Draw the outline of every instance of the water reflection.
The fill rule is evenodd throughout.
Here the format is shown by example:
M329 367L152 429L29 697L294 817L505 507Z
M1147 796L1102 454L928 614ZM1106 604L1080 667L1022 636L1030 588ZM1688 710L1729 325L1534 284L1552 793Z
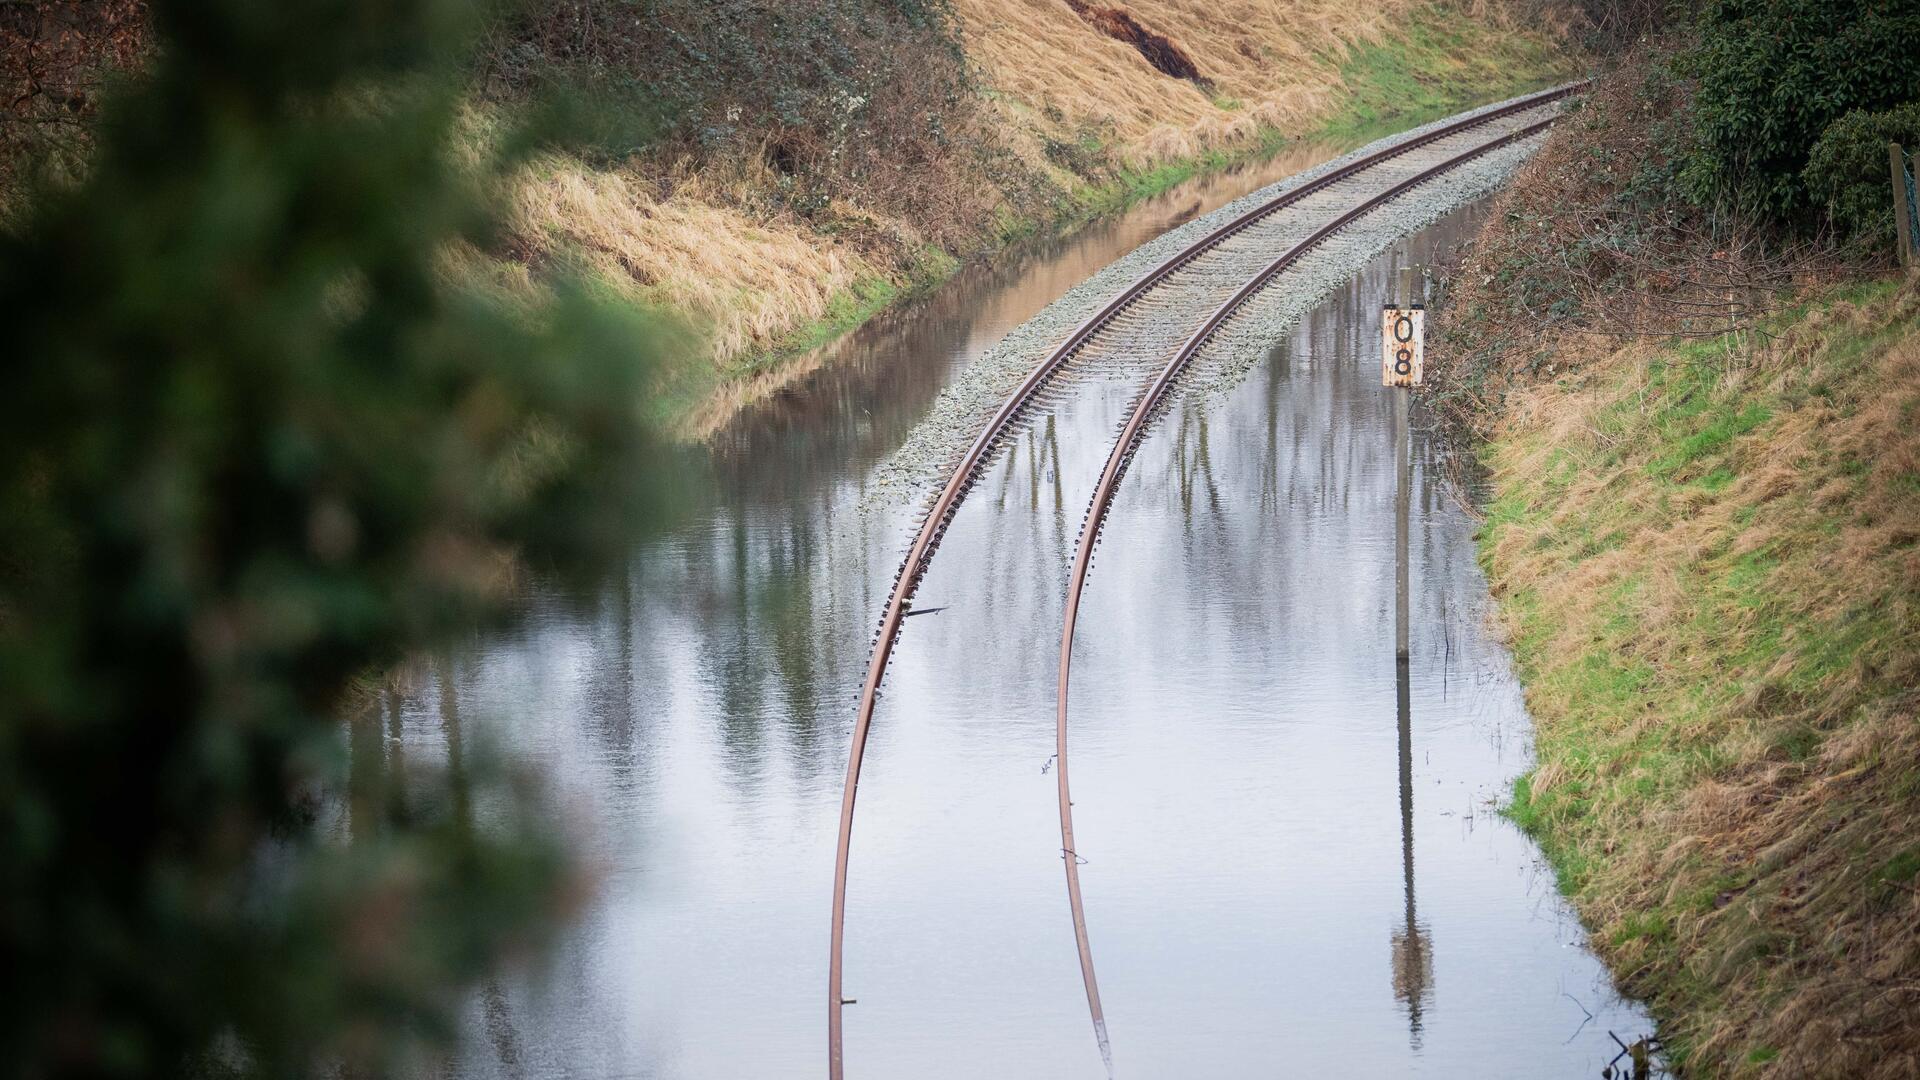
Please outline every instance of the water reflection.
M885 313L829 348L820 369L752 409L714 439L721 487L729 497L787 504L826 485L857 477L900 443L959 365L976 357L1058 297L1134 247L1242 195L1329 159L1344 148L1322 144L1297 144L1264 162L1196 179L1117 216L1089 225L1067 237L1039 237L1000 255L990 266L974 267L930 295Z
M1435 447L1415 423L1411 526L1413 658L1391 685L1394 467L1374 351L1384 262L1316 311L1230 394L1180 400L1138 454L1101 546L1075 659L1076 835L1119 1072L1133 1075L1340 1075L1595 1075L1616 1049L1605 1033L1646 1031L1639 1012L1615 999L1523 837L1485 810L1526 762L1526 718L1503 652L1484 634L1485 586L1475 565L1471 520L1446 498ZM554 779L554 812L602 868L599 896L545 967L476 994L460 1077L785 1077L818 1072L834 830L854 692L912 514L861 511L865 471L903 435L958 357L982 349L995 311L1024 318L1050 286L1029 282L967 314L937 307L902 316L907 338L936 323L945 353L821 372L814 387L770 404L724 445L712 502L691 525L638 551L629 573L593 599L536 596L521 630L465 649L390 710L388 768L460 761L461 746L485 732ZM1072 939L1058 896L1058 833L1048 761L1064 567L1112 428L1137 388L1091 377L1016 440L955 519L918 603L903 637L870 745L848 900L849 1075L938 1077L1098 1075ZM1380 928L1390 927L1391 985L1379 977ZM1056 260L1062 289L1090 268ZM1418 241L1462 237L1470 215ZM1582 1029L1570 992L1598 1015Z
M1427 930L1418 920L1414 875L1413 804L1410 666L1405 663L1397 663L1396 693L1402 858L1405 911L1404 922L1391 933L1392 974L1394 995L1406 1008L1410 1047L1416 1052L1421 1049L1422 1015L1432 991L1432 949Z
M481 1005L485 1020L485 1029L497 1063L501 1068L502 1074L512 1080L522 1080L527 1075L522 1064L518 1038L505 995L497 978L488 982L481 992Z

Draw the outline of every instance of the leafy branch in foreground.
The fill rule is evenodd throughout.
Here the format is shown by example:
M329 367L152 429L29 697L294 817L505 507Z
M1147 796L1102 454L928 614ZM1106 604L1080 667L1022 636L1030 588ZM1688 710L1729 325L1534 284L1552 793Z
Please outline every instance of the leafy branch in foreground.
M501 610L511 564L581 569L616 551L649 501L640 401L657 332L565 295L512 309L453 283L450 267L493 241L496 199L512 155L475 164L453 151L472 10L456 0L176 0L155 5L156 61L135 90L107 110L93 168L77 188L45 195L0 254L0 676L0 1039L10 1077L382 1072L441 1033L462 987L549 927L568 887L568 861L511 776L435 779L418 774L349 845L325 837L315 816L347 768L337 708L350 680ZM483 805L484 829L458 811Z

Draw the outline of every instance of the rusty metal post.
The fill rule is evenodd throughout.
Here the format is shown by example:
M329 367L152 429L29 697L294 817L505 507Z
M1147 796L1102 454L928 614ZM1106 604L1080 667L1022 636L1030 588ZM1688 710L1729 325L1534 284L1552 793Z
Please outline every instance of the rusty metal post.
M1896 229L1896 246L1902 267L1912 267L1915 263L1913 225L1908 198L1905 163L1903 149L1898 143L1890 142L1888 146Z

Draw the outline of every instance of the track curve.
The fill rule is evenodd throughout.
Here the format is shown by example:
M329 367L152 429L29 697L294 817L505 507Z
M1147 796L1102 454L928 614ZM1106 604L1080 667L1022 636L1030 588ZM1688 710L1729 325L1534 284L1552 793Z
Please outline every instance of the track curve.
M1097 1040L1110 1077L1113 1073L1110 1042L1098 991L1084 909L1073 830L1068 748L1068 713L1071 658L1080 602L1101 530L1117 489L1152 420L1167 401L1168 393L1206 342L1245 302L1271 282L1273 278L1348 224L1406 192L1488 152L1543 131L1555 121L1551 117L1493 139L1418 173L1354 206L1284 252L1221 304L1164 367L1135 406L1116 439L1090 503L1076 548L1065 602L1057 686L1056 719L1056 771L1062 846L1070 905L1084 983Z
M1533 109L1578 91L1578 83L1519 98L1503 106L1441 126L1359 158L1312 181L1282 193L1213 230L1142 276L1083 322L1024 379L960 457L922 518L880 618L856 713L840 814L831 923L829 977L829 1077L843 1080L843 970L845 910L853 816L861 767L881 684L904 619L911 612L911 599L960 503L1002 445L1049 384L1099 334L1146 295L1224 243L1281 210L1392 159L1451 136ZM1063 839L1072 891L1078 896L1078 875L1073 857L1066 791L1064 720L1067 652L1063 650L1059 738ZM1075 915L1090 1003L1105 1057L1106 1038L1081 915ZM1165 393L1164 371L1142 402ZM1225 318L1218 311L1202 334L1210 335ZM1254 291L1251 283L1230 302L1235 307ZM1263 282L1279 271L1271 268L1255 279ZM1123 440L1139 435L1130 422ZM1078 584L1070 594L1077 604Z

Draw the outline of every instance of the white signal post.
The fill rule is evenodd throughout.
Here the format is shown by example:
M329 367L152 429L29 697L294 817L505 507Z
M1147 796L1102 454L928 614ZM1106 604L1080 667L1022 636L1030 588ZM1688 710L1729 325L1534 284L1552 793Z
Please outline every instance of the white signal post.
M1383 385L1402 389L1421 385L1423 381L1424 349L1424 307L1415 302L1410 306L1387 305L1383 311Z
M1409 663L1410 582L1409 557L1409 506L1411 479L1409 400L1410 388L1422 384L1424 371L1424 305L1415 299L1413 267L1398 269L1395 302L1383 306L1383 328L1382 381L1394 394L1394 451L1397 475L1396 496L1396 590L1395 633L1397 667L1404 673Z

